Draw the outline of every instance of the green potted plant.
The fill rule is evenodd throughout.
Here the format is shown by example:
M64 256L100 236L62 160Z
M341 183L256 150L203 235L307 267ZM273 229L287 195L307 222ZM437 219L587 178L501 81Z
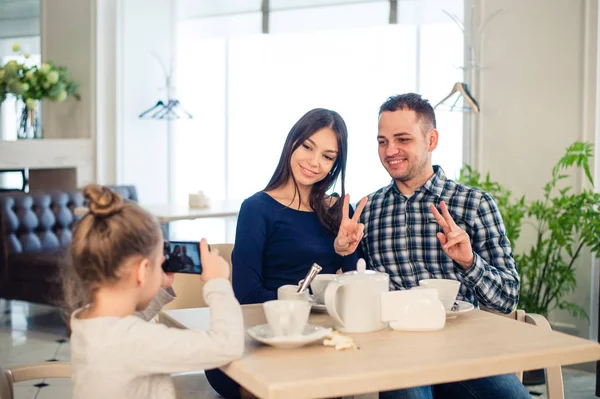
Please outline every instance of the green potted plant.
M544 185L542 199L528 202L524 196L515 198L510 191L490 178L489 173L483 178L481 174L467 165L461 171L459 182L482 189L492 195L496 201L505 223L508 238L511 242L521 282L520 297L518 307L529 313L537 313L546 317L554 309L566 310L573 316L588 319L586 311L576 304L567 301L565 297L576 289L575 263L582 251L586 249L600 257L600 195L591 189L584 189L580 192L574 192L572 188L561 183L570 176L567 170L574 168L582 170L592 187L594 183L589 164L592 157L592 145L584 142L576 142L568 147L564 155L552 169L550 180ZM519 249L516 242L524 228L533 229L535 240L529 248Z
M78 84L69 79L67 67L57 66L51 62L42 63L39 67L35 65L31 66L24 62L19 62L11 60L4 65L0 67L0 104L11 94L23 103L22 113L20 119L18 137L23 138L41 137L41 129L38 116L39 102L43 99L60 102L66 99L70 94L79 101L80 97L77 92ZM15 43L12 48L16 55L21 55L27 60L31 56L27 53L22 53L20 43Z
M511 192L498 183L491 180L489 174L483 179L480 173L467 166L462 169L459 180L463 183L486 191L495 198L505 223L508 237L511 242L521 281L519 308L531 313L537 313L547 317L550 311L558 308L568 311L571 315L587 319L587 313L580 306L565 300L565 296L576 289L575 263L583 249L589 249L595 256L600 256L600 194L588 188L576 194L570 186L560 187L560 182L571 176L565 172L572 167L581 169L592 187L594 183L589 164L592 157L592 145L584 142L576 142L568 147L565 154L552 169L551 178L543 187L543 195L541 199L529 202L524 197L514 198ZM521 251L516 245L523 228L532 228L535 233L535 241L530 248Z

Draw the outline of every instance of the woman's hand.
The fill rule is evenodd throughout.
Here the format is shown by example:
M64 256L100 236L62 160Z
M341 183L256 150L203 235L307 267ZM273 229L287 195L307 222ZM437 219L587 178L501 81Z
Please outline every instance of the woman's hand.
M362 198L352 218L349 217L349 209L350 195L346 193L343 202L342 218L337 236L334 242L334 248L337 254L344 256L354 253L364 235L364 224L358 222L361 214L367 202L367 197Z

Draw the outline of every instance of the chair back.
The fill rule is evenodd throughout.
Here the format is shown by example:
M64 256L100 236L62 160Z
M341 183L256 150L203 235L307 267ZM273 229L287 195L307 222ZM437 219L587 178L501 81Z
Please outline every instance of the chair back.
M173 288L177 296L173 301L163 307L163 310L182 309L204 307L208 306L204 300L203 293L204 281L202 281L198 275L193 274L177 273L173 284ZM211 249L219 249L219 255L226 260L231 268L231 256L233 248L233 244L211 244Z
M106 186L120 195L123 199L135 202L137 203L138 201L138 196L136 186L132 185L109 185L111 186Z
M564 386L561 366L553 366L544 369L546 381L546 393L548 399L564 399ZM481 310L489 312L521 322L525 322L534 325L547 331L551 331L552 329L547 319L541 315L535 314L528 314L525 310L517 309L509 314L502 314L484 307L485 306L480 306ZM522 382L523 380L523 370L515 373L518 379Z
M72 371L71 364L67 362L45 362L13 367L9 369L4 369L0 367L0 399L14 399L14 383L46 378L71 378Z

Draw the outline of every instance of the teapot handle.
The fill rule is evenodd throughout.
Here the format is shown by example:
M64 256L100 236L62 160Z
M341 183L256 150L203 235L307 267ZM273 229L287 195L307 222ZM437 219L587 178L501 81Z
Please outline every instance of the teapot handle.
M337 311L337 307L336 300L338 289L343 285L337 281L330 281L325 290L324 296L324 300L328 314L341 326L344 326L344 323L339 315Z

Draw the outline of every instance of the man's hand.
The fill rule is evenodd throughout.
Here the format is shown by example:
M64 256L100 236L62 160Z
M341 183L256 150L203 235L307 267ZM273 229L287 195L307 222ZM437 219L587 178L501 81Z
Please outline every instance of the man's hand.
M443 233L438 232L437 236L442 246L443 251L453 260L461 266L464 270L468 270L473 264L474 256L470 241L469 235L456 224L449 213L444 201L440 203L442 213L441 215L434 205L430 205L430 209L439 224L443 229Z
M360 216L367 202L367 197L362 198L352 218L349 217L349 204L350 198L349 194L346 194L343 201L342 218L338 234L334 242L334 248L337 254L344 256L351 254L355 251L364 235L364 224L358 222Z

